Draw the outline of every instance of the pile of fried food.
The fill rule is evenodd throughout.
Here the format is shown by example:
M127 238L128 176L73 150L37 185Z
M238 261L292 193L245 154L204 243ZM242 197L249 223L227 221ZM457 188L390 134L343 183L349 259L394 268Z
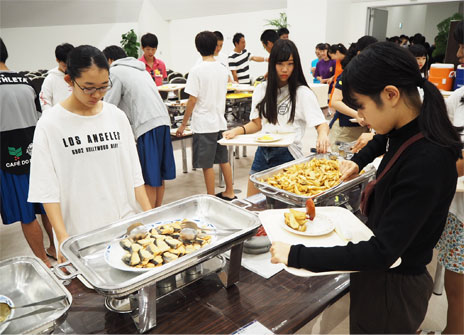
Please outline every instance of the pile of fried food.
M291 228L298 231L303 232L305 232L307 228L306 224L309 220L305 212L292 209L290 209L289 212L285 212L284 214L285 220L285 224Z
M284 213L285 223L288 226L293 229L301 232L305 232L307 228L306 224L309 220L313 221L316 215L316 210L315 205L312 199L308 198L305 205L306 207L306 212L301 211L293 209L290 209L288 213Z
M148 232L135 234L120 241L120 246L128 252L122 256L122 261L129 266L137 268L152 268L157 267L175 260L182 256L193 252L203 247L211 241L211 236L203 233L197 235L195 239L185 241L180 238L180 234L182 221L177 221L155 227Z
M283 190L297 194L297 195L312 196L316 195L340 183L341 174L339 168L339 161L336 159L319 159L315 158L307 162L294 165L273 176L259 181L265 182L272 186L279 188Z

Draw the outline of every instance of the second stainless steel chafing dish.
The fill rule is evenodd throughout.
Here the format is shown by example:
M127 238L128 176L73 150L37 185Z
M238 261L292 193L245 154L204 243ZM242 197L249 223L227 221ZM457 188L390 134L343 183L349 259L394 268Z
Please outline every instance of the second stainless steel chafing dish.
M338 206L342 205L354 212L358 210L359 206L361 193L367 183L375 177L376 169L372 164L365 167L364 172L357 177L349 181L341 183L325 191L314 196L299 195L295 193L283 190L277 187L269 185L264 180L275 175L292 166L305 163L315 158L321 159L322 158L334 158L340 160L344 159L340 155L332 154L315 154L310 156L295 160L251 175L250 179L254 184L267 198L269 207L274 207L276 200L283 203L288 206L299 207L305 207L306 199L312 198L316 206L329 206L334 205Z
M202 263L206 264L215 260L226 251L231 250L228 266L223 269L224 262L214 268L226 288L238 282L244 241L256 234L260 224L259 218L254 214L244 209L209 195L200 195L187 198L117 222L100 229L84 234L69 238L62 244L62 253L68 259L68 263L62 264L72 271L72 275L66 276L56 270L56 274L62 279L68 279L81 276L99 293L107 297L106 301L107 307L115 306L110 300L129 300L130 312L139 331L144 332L156 326L156 301L160 296L162 289L159 284L170 283L176 287L176 275L183 271L195 269ZM217 229L232 228L239 228L239 231L226 235L218 235L216 240L193 253L184 256L172 262L145 272L127 272L113 268L105 262L104 252L108 244L108 240L122 235L132 223L139 222L147 224L184 218L191 219L198 219L205 223L212 223ZM188 284L185 280L182 285Z
M4 332L6 334L34 334L51 333L59 325L63 322L72 303L72 295L53 274L42 261L36 257L24 256L20 256L0 261L0 294L7 296L12 300L15 306L24 305L47 299L65 296L66 298L49 305L45 308L37 307L22 308L17 311L14 316L17 317L23 315L32 314L29 316L10 322ZM32 313L41 309L46 310L42 313L33 315Z

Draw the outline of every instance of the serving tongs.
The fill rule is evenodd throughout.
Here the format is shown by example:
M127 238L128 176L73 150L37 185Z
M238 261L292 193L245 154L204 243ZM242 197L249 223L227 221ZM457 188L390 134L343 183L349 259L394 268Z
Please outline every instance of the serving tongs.
M206 227L199 227L196 223L192 221L185 220L181 222L180 238L185 241L186 240L194 240L198 236L206 233L214 235L228 235L239 231L242 229L232 228L224 228L218 229Z
M8 314L3 322L9 322L26 317L50 311L56 310L56 307L50 307L52 306L42 308L34 311L14 318L6 319L13 309L16 310L21 308L25 308L42 305L46 305L54 303L62 300L68 297L64 295L56 297L36 302L20 306L11 306L6 303L0 303L1 307L2 313L8 313Z

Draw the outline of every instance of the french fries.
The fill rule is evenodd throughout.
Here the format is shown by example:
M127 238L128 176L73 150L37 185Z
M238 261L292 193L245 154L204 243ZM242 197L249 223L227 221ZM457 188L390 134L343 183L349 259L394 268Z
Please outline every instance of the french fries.
M285 220L285 224L291 228L295 230L303 232L306 231L307 225L306 227L306 223L309 221L306 217L306 213L292 209L291 208L289 213L284 213Z
M315 158L305 163L295 165L283 170L284 171L262 181L267 183L272 186L297 194L297 195L312 196L316 195L340 183L341 174L340 173L338 160L326 159L317 159Z

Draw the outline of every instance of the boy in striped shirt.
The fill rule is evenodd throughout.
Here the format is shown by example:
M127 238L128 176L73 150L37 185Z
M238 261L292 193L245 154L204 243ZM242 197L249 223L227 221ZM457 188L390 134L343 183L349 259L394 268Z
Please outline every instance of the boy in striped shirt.
M231 71L235 81L241 84L250 84L249 65L250 60L258 62L263 62L265 61L264 57L255 56L251 55L251 53L245 49L246 45L244 35L240 33L236 33L233 38L233 42L235 47L233 52L228 58L229 64L229 68Z

